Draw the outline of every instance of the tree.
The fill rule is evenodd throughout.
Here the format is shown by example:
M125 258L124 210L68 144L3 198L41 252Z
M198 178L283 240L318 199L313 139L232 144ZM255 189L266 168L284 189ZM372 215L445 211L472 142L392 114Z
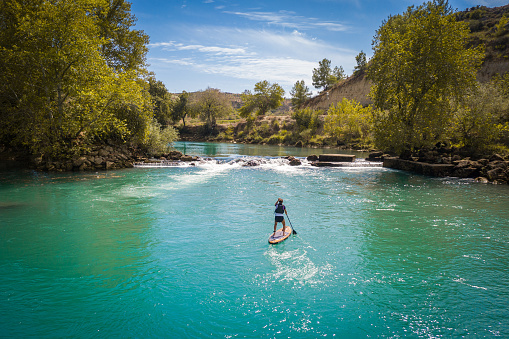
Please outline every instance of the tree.
M277 83L271 84L265 80L255 84L254 90L254 94L247 90L241 95L243 103L242 107L240 107L239 112L240 116L245 118L254 112L258 115L265 115L269 110L277 108L283 104L285 90L279 85Z
M494 143L498 141L501 135L508 130L509 97L504 96L503 89L499 87L497 80L487 83L479 84L466 95L461 102L453 120L455 131L456 140L460 145L465 146L478 151L488 148Z
M370 106L364 107L359 103L354 100L343 99L335 105L333 104L329 107L324 123L324 131L334 139L343 141L350 144L355 138L365 143L369 142L372 128L371 119L372 109Z
M124 0L106 0L98 3L93 12L97 19L97 25L99 28L99 35L105 40L101 47L101 51L108 65L118 72L123 70L134 69L144 72L146 54L148 51L147 45L149 41L149 37L142 31L132 29L136 21L135 15L131 14L131 4Z
M195 93L193 99L193 110L199 115L202 120L206 122L206 126L208 130L213 130L216 125L216 119L225 116L232 111L231 101L226 94L217 89L207 88L206 90Z
M325 58L321 61L319 61L319 67L313 69L312 82L313 86L318 89L323 88L326 90L330 84L330 79L331 69L330 67L331 61Z
M153 111L154 113L154 117L160 125L165 126L169 125L172 120L172 100L171 95L166 88L164 84L160 81L151 76L148 80L149 86L149 92L152 98L153 103L154 107Z
M335 82L338 82L347 78L346 74L342 66L335 66L334 70L333 70L332 74L336 79L337 81Z
M355 57L357 65L354 68L354 74L357 74L362 71L366 69L367 63L366 59L366 55L361 49L361 52Z
M404 14L391 17L377 30L373 43L374 55L367 73L373 84L370 95L378 109L374 115L375 141L377 147L396 151L411 150L415 148L428 147L443 139L448 131L453 114L451 100L459 100L475 83L476 71L482 62L483 54L482 48L466 48L466 39L470 33L466 23L457 22L447 1L436 0L417 7L410 7Z
M312 82L313 86L318 89L323 88L326 90L330 88L330 87L346 77L342 66L338 67L337 65L332 71L331 66L331 61L325 58L319 62L319 67L314 69L313 68Z
M294 85L290 93L292 96L291 101L292 105L296 108L298 108L306 101L311 97L311 93L308 88L305 84L304 80L300 80L302 81L297 81Z
M175 122L180 121L178 120L182 119L183 126L185 127L185 119L191 111L190 107L189 106L189 95L190 94L185 91L183 91L179 96L175 103L173 105L171 113L172 119Z
M109 42L101 33L97 18L92 14L108 3L100 0L51 1L41 0L27 1L15 0L5 0L0 3L0 94L0 138L12 146L23 146L32 152L54 157L69 156L81 150L93 141L113 137L122 140L130 139L142 143L147 140L152 111L146 81L140 77L144 65L126 64L117 69L108 64L102 47ZM144 49L140 47L140 59L144 58ZM127 25L124 32L131 31Z

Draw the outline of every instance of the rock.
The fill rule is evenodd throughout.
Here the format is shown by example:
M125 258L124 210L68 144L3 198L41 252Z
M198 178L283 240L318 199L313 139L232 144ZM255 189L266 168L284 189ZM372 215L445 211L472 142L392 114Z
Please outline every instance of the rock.
M447 157L445 156L441 158L441 163L444 164L451 164L452 162L452 161L451 157Z
M301 165L301 161L298 159L292 156L288 157L288 159L290 163L291 166L297 166Z
M501 155L497 154L493 154L490 158L489 160L490 162L499 161L505 161L505 160Z
M177 151L171 151L167 157L168 158L170 158L172 160L181 160L181 159L183 155L181 152Z
M83 156L81 157L80 157L74 160L72 164L75 167L80 167L87 159L87 158Z
M489 180L487 178L483 177L478 177L474 180L477 182L484 183L489 183Z
M506 178L505 172L503 168L499 167L492 169L487 171L486 174L488 178L490 181L501 180L505 180Z
M496 161L488 163L485 167L485 171L487 172L494 169L500 169L503 171L507 169L508 168L508 164L509 162L501 161Z
M307 157L307 160L310 161L316 161L318 160L318 156L316 155L311 155Z
M108 156L110 152L108 152L108 151L104 149L100 149L98 152L98 155L102 157L106 157Z
M93 161L92 161L96 166L100 166L104 163L104 159L101 157L95 157Z
M112 169L115 168L115 163L110 161L106 161L106 165L105 166L106 170Z
M477 160L482 166L486 166L489 162L489 160L487 159L483 159L485 158Z
M479 162L470 160L461 160L456 163L456 167L459 168L465 168L470 167L477 168L481 168L482 166Z
M379 151L375 152L373 152L369 153L368 158L381 158L383 156L383 152Z
M255 160L250 160L248 161L244 164L242 165L245 166L251 167L258 166L259 166L259 162Z
M193 157L188 155L183 155L180 159L181 161L188 162L193 161Z

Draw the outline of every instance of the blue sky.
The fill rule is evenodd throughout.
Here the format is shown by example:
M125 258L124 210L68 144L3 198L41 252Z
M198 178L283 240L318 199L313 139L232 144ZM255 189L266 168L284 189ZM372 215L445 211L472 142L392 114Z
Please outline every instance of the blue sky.
M354 58L362 49L368 57L372 56L371 42L375 32L389 15L403 13L410 5L420 5L424 1L395 0L248 0L131 0L133 13L138 19L135 28L140 29L150 36L148 59L149 70L155 73L157 79L162 81L170 92L178 93L184 90L189 92L203 90L208 87L217 88L224 92L241 93L247 89L252 91L256 82L264 80L281 85L286 91L286 98L296 81L303 80L313 92L318 92L312 85L312 71L324 57L331 60L332 66L342 66L347 74L351 74L356 63ZM449 4L455 9L462 10L478 5L493 7L507 4L507 0L449 0Z

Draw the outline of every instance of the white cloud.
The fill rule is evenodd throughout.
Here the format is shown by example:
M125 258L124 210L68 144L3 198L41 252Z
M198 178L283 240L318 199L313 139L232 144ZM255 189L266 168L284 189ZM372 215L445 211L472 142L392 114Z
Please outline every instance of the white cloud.
M315 18L308 18L297 15L293 12L288 11L268 12L237 12L225 11L224 13L240 16L255 21L263 21L269 24L292 28L305 29L312 29L316 28L320 29L324 28L331 31L347 31L351 28L341 23L337 22L329 22L325 21L323 22Z
M228 78L241 79L253 84L262 80L279 83L287 92L297 80L303 80L311 87L312 70L318 66L318 62L324 58L330 59L333 65L341 65L346 70L353 68L356 52L351 50L332 45L316 39L309 38L304 34L296 30L290 33L279 33L249 29L245 30L213 27L205 29L200 29L193 32L192 41L199 43L188 44L174 41L149 44L151 49L149 62L159 67L172 68L181 72L185 69L195 74L210 75L217 75ZM225 40L229 45L223 46Z
M217 55L241 55L246 54L246 48L234 48L213 46L193 45L185 45L181 43L171 42L163 42L157 43L149 44L149 47L161 47L167 51L177 50L182 51L197 51L205 53L213 53Z

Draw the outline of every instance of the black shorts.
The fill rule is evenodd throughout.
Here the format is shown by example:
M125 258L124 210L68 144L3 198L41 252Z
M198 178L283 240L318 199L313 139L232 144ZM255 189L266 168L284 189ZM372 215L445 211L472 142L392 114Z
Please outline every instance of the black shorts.
M285 219L284 218L283 216L275 216L275 222L281 222Z

